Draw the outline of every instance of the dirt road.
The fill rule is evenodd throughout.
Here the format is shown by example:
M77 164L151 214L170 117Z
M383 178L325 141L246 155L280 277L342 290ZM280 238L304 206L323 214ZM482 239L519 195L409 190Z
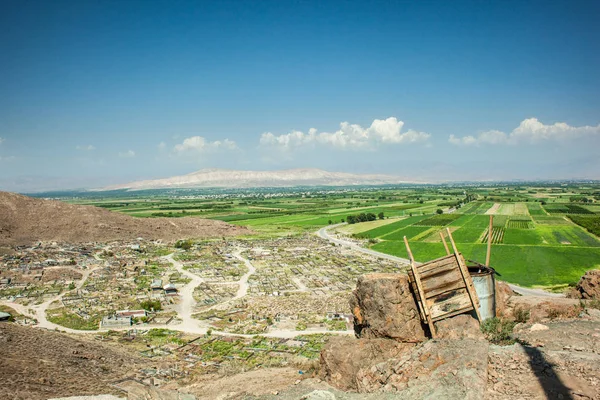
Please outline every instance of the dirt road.
M405 265L410 265L410 260L378 252L370 249L364 248L350 241L334 237L329 234L328 229L333 228L340 226L345 225L345 223L341 224L332 225L322 228L318 232L317 230L317 235L322 238L330 241L336 244L349 247L353 249L362 253L367 254L373 257L385 259L399 263Z
M235 297L230 300L231 301L239 299L244 297L247 295L249 286L248 281L249 277L255 273L256 269L248 259L244 258L241 254L243 250L238 248L233 254L234 257L243 262L248 270L248 272L242 276L238 282L239 286L238 292L237 292Z
M92 332L96 331L81 331L68 328L58 325L47 320L46 312L52 302L59 301L72 291L67 291L40 304L36 305L24 306L20 304L12 302L1 302L4 304L12 308L16 311L30 318L38 320L37 327L49 329L59 329L71 333ZM95 268L85 270L85 271L77 270L82 273L82 277L76 285L75 291L81 289L89 277L89 275L100 266L96 266Z
M216 335L251 338L256 335L245 335L212 330L208 324L193 318L196 302L193 296L194 289L206 280L184 269L183 264L173 258L175 252L162 258L171 263L182 275L192 280L179 290L180 303L174 306L181 323L177 324L144 326L143 329L162 328L183 332L204 335L210 328ZM93 331L75 330L55 324L46 319L46 310L52 302L62 299L66 292L35 306L24 306L18 303L2 302L24 315L37 319L38 323L37 327L78 334L93 333L108 331L108 329L101 329ZM244 263L248 270L238 281L231 284L238 284L239 288L235 297L226 302L218 304L212 307L221 306L230 302L247 296L249 287L248 280L256 271L252 263L241 255L244 249L237 249L232 255ZM332 334L349 335L355 333L351 331L331 331L319 329L301 331L286 329L274 329L261 335L263 336L281 338L292 338L304 334L321 334L328 333ZM84 270L82 278L76 286L77 290L82 287L94 269ZM136 325L131 327L117 328L111 329L122 331L136 328Z
M194 289L205 281L201 277L188 271L183 268L183 264L173 258L174 253L164 256L164 259L171 263L177 270L181 274L192 280L179 290L179 296L180 302L175 306L175 310L182 322L177 327L184 331L191 332L197 332L200 321L192 317L196 306L196 302L193 296Z

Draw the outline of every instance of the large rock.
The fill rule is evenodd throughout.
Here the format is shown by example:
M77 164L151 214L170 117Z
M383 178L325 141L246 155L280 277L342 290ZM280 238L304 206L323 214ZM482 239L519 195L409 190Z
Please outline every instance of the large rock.
M369 369L361 369L357 376L358 392L397 392L400 399L483 399L486 391L487 377L488 341L464 339L462 340L433 340L420 344L409 353L403 353L401 357L388 360Z
M361 276L358 280L357 285L350 300L350 306L354 316L354 329L358 338L389 338L403 342L420 342L426 339L425 333L415 301L408 280L408 276L403 274L393 274L375 273Z
M581 293L581 298L586 299L600 299L600 270L591 270L586 272L580 280L576 287L576 289Z
M514 295L513 290L509 287L507 283L496 280L495 283L495 292L496 314L497 317L504 317L508 315L508 310L507 310L510 297Z
M484 340L485 338L480 329L479 322L469 314L463 314L435 322L435 325L438 339L464 339L466 338L471 339Z
M322 351L320 357L320 377L341 390L351 390L355 391L359 388L356 378L360 370L364 368L368 369L377 364L398 356L402 353L414 347L414 344L406 343L400 343L393 340L385 339L359 339L348 337L332 337L325 346Z
M321 376L332 385L343 390L364 393L384 392L395 393L402 399L483 399L486 390L487 374L488 342L484 340L463 339L459 340L433 340L418 344L401 343L386 339L364 339L336 338L331 340L321 353Z
M581 306L581 301L578 299L555 297L521 296L513 296L510 300L510 306L513 310L513 315L517 309L528 315L527 322L537 322L544 321L548 319L563 319L576 318L583 310Z

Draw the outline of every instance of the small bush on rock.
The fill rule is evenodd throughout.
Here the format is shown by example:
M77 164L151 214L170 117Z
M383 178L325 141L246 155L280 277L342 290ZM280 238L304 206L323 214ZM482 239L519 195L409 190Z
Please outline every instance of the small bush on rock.
M486 320L482 323L480 328L487 340L495 344L502 345L510 345L516 342L512 336L513 329L516 324L516 322L500 319L495 317Z

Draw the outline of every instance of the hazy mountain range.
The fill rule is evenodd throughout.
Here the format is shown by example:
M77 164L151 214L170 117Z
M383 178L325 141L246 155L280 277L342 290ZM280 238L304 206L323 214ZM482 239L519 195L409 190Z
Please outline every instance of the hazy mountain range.
M271 187L318 186L340 186L396 184L409 182L408 180L395 176L371 174L355 174L339 172L330 172L318 169L294 169L275 171L245 171L222 169L204 169L186 175L160 179L138 181L125 184L113 185L98 190L117 190L121 189L136 190L173 188L238 188Z

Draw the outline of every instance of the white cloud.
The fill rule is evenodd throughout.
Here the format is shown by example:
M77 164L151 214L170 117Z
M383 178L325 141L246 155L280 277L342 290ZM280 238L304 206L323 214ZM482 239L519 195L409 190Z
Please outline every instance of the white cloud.
M522 121L518 127L508 134L500 131L494 130L483 132L476 136L465 136L460 138L450 134L449 142L456 145L477 146L484 144L492 144L490 145L505 144L514 145L520 143L536 143L549 140L556 141L570 141L581 137L595 135L600 135L600 125L592 126L572 127L565 123L560 122L550 125L545 125L535 118L530 118Z
M162 151L163 150L166 148L166 143L164 142L162 142L158 144L157 147L158 149Z
M227 139L214 141L207 141L204 137L200 136L195 136L184 139L183 142L174 146L174 150L176 153L195 152L203 152L219 150L235 150L238 148L235 142L231 140Z
M128 151L119 153L119 157L124 158L131 158L135 157L136 153L132 150L128 150Z
M0 156L0 162L9 161L11 161L15 159L15 157L13 156L4 157Z
M1 137L0 138L0 146L5 140L5 139Z
M90 144L91 145L77 145L76 148L77 150L90 151L95 150L95 148L94 146Z
M384 120L375 119L370 127L366 129L359 125L346 122L340 123L340 129L332 133L324 132L318 133L316 129L312 128L306 133L299 131L293 131L287 134L277 135L269 132L261 134L260 143L263 146L275 146L287 149L309 145L322 144L343 149L369 149L379 144L397 144L423 142L429 140L430 134L411 130L401 133L404 123L403 121L398 121L395 117L391 117Z

